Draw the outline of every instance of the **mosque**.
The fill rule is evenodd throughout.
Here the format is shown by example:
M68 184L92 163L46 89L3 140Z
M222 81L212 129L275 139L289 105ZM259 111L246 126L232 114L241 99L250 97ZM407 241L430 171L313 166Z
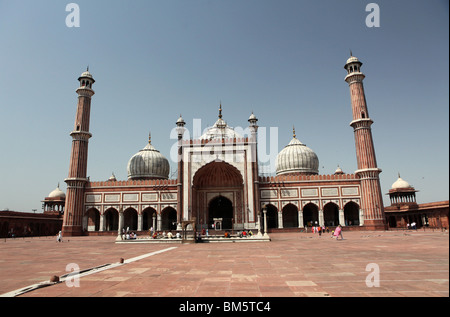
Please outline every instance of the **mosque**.
M358 168L353 174L345 174L339 167L333 175L319 175L319 160L314 151L297 139L294 131L292 140L278 154L276 164L276 176L266 177L258 175L258 118L252 113L248 119L248 136L241 135L227 124L223 118L221 104L217 121L198 139L183 140L185 122L180 115L175 124L178 136L178 173L176 179L169 179L169 160L153 146L149 137L148 144L130 158L127 166L128 180L117 180L113 175L106 181L92 181L86 177L87 166L88 142L92 135L89 130L91 99L94 94L93 86L96 81L88 70L79 76L78 99L74 129L71 133L72 139L72 148L66 194L62 229L65 236L111 232L116 233L123 228L139 231L145 231L152 227L158 230L179 230L182 221L195 221L198 228L232 229L237 230L262 228L263 221L268 228L300 228L313 225L360 227L366 229L385 229L386 224L379 178L381 170L377 166L371 131L372 124L366 103L363 85L364 74L360 70L362 63L352 55L345 64L346 75L345 80L350 88L353 120L350 124L354 130Z
M258 118L252 113L248 119L248 135L242 135L228 125L223 117L221 104L217 121L201 137L194 139L184 139L185 123L181 115L174 125L178 135L177 146L177 179L169 179L169 160L153 146L150 138L143 148L131 157L127 166L128 180L117 180L113 174L107 181L92 181L86 176L87 166L88 143L92 135L89 131L91 99L94 94L93 86L95 81L88 69L79 76L78 99L74 129L71 133L72 146L66 192L62 230L65 236L105 234L116 234L124 228L137 231L147 231L150 227L159 230L180 230L182 222L194 221L197 228L232 230L267 228L274 229L302 228L314 225L333 227L339 224L349 229L368 230L385 230L387 224L384 209L379 177L380 170L377 165L371 130L372 120L369 115L363 84L364 75L361 71L362 64L355 56L350 56L345 65L346 74L345 81L349 84L353 119L350 124L354 131L357 162L357 171L347 175L339 167L333 175L319 175L319 160L315 152L299 140L293 130L293 137L279 153L276 162L276 176L267 177L258 174Z

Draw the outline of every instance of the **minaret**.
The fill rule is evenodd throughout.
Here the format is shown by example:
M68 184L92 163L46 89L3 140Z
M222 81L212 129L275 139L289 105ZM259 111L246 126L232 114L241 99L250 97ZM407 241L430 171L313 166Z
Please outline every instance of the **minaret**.
M348 73L344 80L349 84L353 116L353 120L350 124L354 130L358 169L355 173L361 180L361 207L364 216L363 223L367 229L384 229L385 223L384 209L379 176L381 172L377 165L371 130L372 121L369 116L363 85L363 80L366 76L359 70L362 64L356 57L352 56L347 61L345 67Z
M80 87L76 91L78 95L78 101L74 129L70 134L72 138L72 145L68 178L64 179L67 185L65 209L62 232L64 236L78 236L83 234L82 225L84 210L84 191L85 185L88 181L87 177L87 168L88 146L89 139L92 135L89 131L91 97L96 93L92 90L92 86L95 81L87 68L78 79L80 83Z
M253 213L253 219L257 218L257 217L261 210L260 200L259 177L258 154L257 148L258 144L258 136L257 134L259 126L257 124L258 120L252 112L248 120L249 124L250 136L249 142L251 153L247 157L251 159L252 173L252 180L254 185L253 188L253 204L254 208Z
M185 122L180 113L180 116L176 123L177 128L176 128L178 139L178 155L177 160L178 165L177 188L177 230L181 230L183 228L181 227L183 208L183 163L182 157L183 155L183 151L182 147L183 135L185 131Z

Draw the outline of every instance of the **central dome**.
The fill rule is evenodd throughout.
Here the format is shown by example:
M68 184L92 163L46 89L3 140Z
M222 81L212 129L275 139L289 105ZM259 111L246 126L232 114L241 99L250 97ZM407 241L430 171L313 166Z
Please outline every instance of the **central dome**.
M286 147L278 154L276 164L276 175L298 173L307 175L314 174L318 174L318 170L319 162L318 158L314 151L309 148L304 144L297 139L294 132L294 137Z
M168 179L169 173L170 168L168 160L157 150L153 146L149 137L149 142L144 148L130 158L127 168L128 174L128 180L139 179Z
M210 140L215 139L223 139L238 138L242 138L242 136L241 136L237 133L230 127L227 124L222 118L222 108L220 103L219 112L219 117L218 119L212 127L208 128L206 132L199 138L202 139Z

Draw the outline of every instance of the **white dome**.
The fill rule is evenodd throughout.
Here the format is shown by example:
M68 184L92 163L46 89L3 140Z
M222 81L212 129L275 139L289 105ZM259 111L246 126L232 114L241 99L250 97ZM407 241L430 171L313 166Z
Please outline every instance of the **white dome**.
M341 166L338 166L334 174L344 174L343 170L339 167Z
M108 181L117 181L116 177L115 176L113 172L112 174L109 178Z
M222 110L221 103L219 109L219 114L218 119L213 126L208 128L206 132L199 138L202 139L210 140L215 139L221 139L238 138L242 138L242 136L235 132L233 128L229 127L226 122L222 119Z
M317 156L315 152L302 143L294 136L290 143L278 154L276 164L276 175L291 173L318 174L319 161Z
M222 119L220 114L219 118L213 126L207 129L207 131L199 138L208 140L217 139L239 138L243 137L236 132L235 132L233 128L229 127L226 122Z
M179 124L184 125L185 123L185 122L182 117L181 114L176 123L178 126Z
M128 173L128 179L168 179L169 175L170 166L168 160L158 151L153 147L149 141L146 147L131 157L128 163L127 169Z
M87 72L83 72L80 77L86 77L93 78L90 72L86 71Z
M64 192L60 190L59 185L58 183L58 187L54 190L47 196L50 198L65 198L66 196Z
M354 56L352 56L347 60L346 64L348 64L354 62L359 62L358 58Z
M400 177L400 174L397 180L397 181L392 184L392 189L406 189L411 188L411 185Z
M252 112L248 120L249 121L257 120L257 119L253 112Z

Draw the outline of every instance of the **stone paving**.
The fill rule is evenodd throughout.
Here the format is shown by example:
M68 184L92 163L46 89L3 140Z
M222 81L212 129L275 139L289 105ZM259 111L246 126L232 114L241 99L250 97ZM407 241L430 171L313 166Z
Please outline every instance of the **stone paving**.
M344 232L344 241L331 239L330 234L296 233L271 233L272 242L242 243L158 244L115 244L115 237L71 237L58 244L53 237L4 239L0 241L0 295L48 280L54 275L61 276L72 271L65 266L74 262L82 271L107 264L115 264L105 270L79 277L79 287L70 287L64 281L25 293L19 297L213 297L449 297L449 241L448 232L390 231L386 232ZM125 263L120 264L121 257Z

